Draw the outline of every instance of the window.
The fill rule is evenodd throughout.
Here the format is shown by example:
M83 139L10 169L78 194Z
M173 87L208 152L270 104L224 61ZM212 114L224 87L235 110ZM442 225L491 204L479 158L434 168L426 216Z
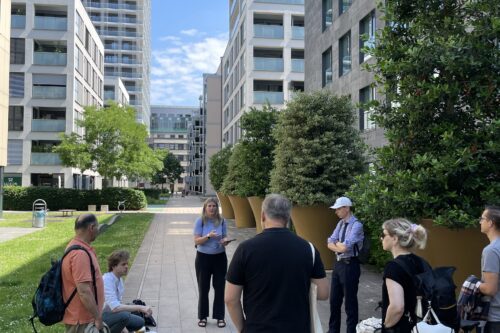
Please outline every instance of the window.
M360 90L359 95L359 101L360 105L359 114L359 127L361 131L376 128L376 126L371 117L373 113L373 109L365 104L375 99L375 93L376 95L375 87L368 86Z
M24 64L25 62L25 39L19 38L11 38L10 41L10 64Z
M12 97L24 97L24 73L20 73L10 72L9 79L9 96Z
M7 148L7 164L10 165L22 165L23 149L23 140L21 139L8 139Z
M343 14L344 12L348 10L352 3L352 0L339 0L339 15Z
M339 41L339 76L343 76L351 71L351 49L350 32L349 30Z
M374 48L375 44L375 29L376 25L375 16L375 11L372 12L360 21L359 32L360 36L359 41L360 48L359 56L359 62L362 63L367 60L372 56L363 52L363 48Z
M323 87L332 82L332 54L332 50L333 49L329 48L322 54L322 85Z
M332 1L334 0L323 0L322 3L322 17L323 15L322 23L323 31L327 28L332 24L333 20L333 10Z
M8 125L8 130L11 131L23 131L24 106L9 106Z

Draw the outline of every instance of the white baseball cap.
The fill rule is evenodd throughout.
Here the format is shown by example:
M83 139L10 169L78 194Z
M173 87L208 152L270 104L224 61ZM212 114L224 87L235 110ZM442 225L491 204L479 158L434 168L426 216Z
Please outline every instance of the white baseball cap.
M331 209L336 209L347 206L350 207L352 206L352 203L350 199L346 197L340 197L338 198L337 198L334 204L335 205L330 206Z

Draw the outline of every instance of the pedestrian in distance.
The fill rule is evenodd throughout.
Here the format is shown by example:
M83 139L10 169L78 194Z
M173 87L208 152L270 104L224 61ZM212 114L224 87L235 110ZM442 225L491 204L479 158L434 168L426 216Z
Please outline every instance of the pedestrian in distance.
M346 333L355 333L358 320L358 301L357 297L360 274L360 263L357 257L358 253L357 249L361 249L363 245L364 234L363 229L363 225L353 214L351 210L352 204L351 200L346 197L339 197L330 208L335 210L336 214L340 219L332 234L327 241L327 245L330 250L336 253L336 258L332 275L330 291L330 306L329 333L341 333L341 308L345 298L346 324Z
M225 248L229 242L227 238L227 229L225 221L220 215L218 201L214 198L208 198L204 203L202 211L202 216L195 221L194 228L194 242L197 249L195 264L199 295L198 306L198 327L206 327L209 314L209 292L211 279L214 290L214 298L212 312L212 318L217 320L217 326L221 328L226 327L225 316L224 298L225 278L227 267L227 259Z
M481 232L487 236L490 242L483 250L481 260L482 282L479 286L479 291L483 294L491 297L488 319L485 328L484 333L496 333L500 332L500 281L499 277L500 271L500 206L487 206L480 217L480 226Z
M95 250L91 247L91 243L97 238L99 225L96 216L92 214L84 214L77 217L75 221L75 237L68 243L67 248L76 245L83 247L85 250L75 250L70 252L65 258L62 264L62 274L63 296L64 301L67 302L76 289L76 291L64 314L63 322L66 327L66 333L83 333L88 326L92 324L99 330L103 328L102 310L104 302L104 292L102 276Z
M309 294L311 282L317 285L317 298L323 300L327 299L329 292L328 283L321 258L316 248L314 264L310 243L299 237L286 228L290 220L291 202L286 198L277 194L270 194L265 199L262 205L261 221L263 228L263 232L248 240L241 243L235 252L228 270L225 297L225 302L237 332L253 333L258 332L310 332Z
M103 312L103 320L109 327L112 333L127 333L130 331L134 332L141 329L145 326L145 321L143 317L131 313L133 312L140 312L147 316L152 316L152 310L150 306L131 304L122 304L122 298L125 290L124 287L123 277L128 273L129 260L130 256L128 252L123 250L116 250L107 258L108 266L108 272L103 275L104 284L105 302Z
M386 264L383 275L382 298L382 321L383 325L382 330L383 333L411 333L412 328L416 325L417 321L415 310L417 303L417 291L412 277L425 271L426 267L431 267L422 259L411 252L416 248L422 249L426 247L427 233L425 228L419 225L414 224L407 220L402 218L396 218L384 222L382 226L382 232L380 238L384 250L392 253L393 259ZM406 271L404 267L407 267L411 274ZM404 268L399 262L398 261L403 261Z

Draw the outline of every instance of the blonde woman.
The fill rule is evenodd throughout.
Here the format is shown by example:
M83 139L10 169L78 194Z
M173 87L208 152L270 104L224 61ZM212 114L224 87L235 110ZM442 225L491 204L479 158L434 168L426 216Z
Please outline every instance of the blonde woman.
M214 298L212 312L212 318L217 320L217 326L221 328L226 327L225 318L224 291L225 291L225 277L227 269L227 258L224 247L228 245L226 224L219 213L219 206L216 198L209 198L204 203L202 212L202 216L195 221L194 230L194 240L197 251L195 262L195 266L199 292L198 311L198 327L206 327L209 313L209 298L210 282L211 278L214 291Z
M427 235L426 229L403 218L396 218L384 222L382 226L382 230L381 238L383 249L391 253L394 259L388 262L385 267L383 277L382 300L382 319L383 325L382 332L393 333L410 333L412 328L416 323L415 309L416 305L416 290L412 278L403 267L401 263L410 270L413 275L421 273L424 271L427 264L423 259L412 253L415 248L423 249L426 243Z

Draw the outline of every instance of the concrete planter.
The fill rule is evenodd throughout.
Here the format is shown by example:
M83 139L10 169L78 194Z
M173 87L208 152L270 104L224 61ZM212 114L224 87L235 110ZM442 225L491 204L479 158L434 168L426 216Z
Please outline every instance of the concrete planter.
M100 208L101 211L104 212L108 212L109 210L109 205L101 205Z
M291 215L293 224L298 235L306 240L311 242L316 247L320 254L325 269L332 269L335 256L333 252L327 248L327 239L333 232L338 221L338 218L333 210L328 208L326 205L317 205L313 206L295 206L292 208Z
M96 205L88 205L88 211L95 211L93 212L97 211Z
M433 225L432 220L422 220L420 224L427 229L428 233L427 245L425 249L416 251L416 254L425 258L433 267L442 266L453 266L457 268L453 278L457 287L457 292L460 292L460 288L467 277L472 274L481 277L481 257L483 248L489 244L488 238L480 232L480 228L453 230L445 227Z
M253 213L249 203L246 197L232 196L228 196L234 211L235 217L235 223L238 228L251 228L255 227L255 221Z
M220 192L217 192L217 196L222 210L222 216L227 219L234 219L235 217L232 205L227 196Z
M247 198L252 210L254 216L256 228L256 233L258 234L262 232L261 215L261 209L264 198L256 196L252 196Z

